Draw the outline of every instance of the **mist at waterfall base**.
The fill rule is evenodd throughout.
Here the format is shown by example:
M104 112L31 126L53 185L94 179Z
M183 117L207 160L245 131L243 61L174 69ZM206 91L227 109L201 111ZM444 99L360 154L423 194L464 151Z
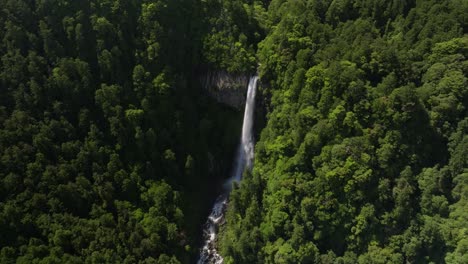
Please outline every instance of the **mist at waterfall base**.
M256 88L258 80L258 76L255 76L250 78L248 86L242 129L241 140L234 162L234 169L232 175L224 184L224 193L219 196L216 200L203 230L204 242L203 248L201 249L198 264L219 264L223 263L223 259L217 251L215 243L219 225L223 221L229 193L232 187L233 182L239 182L245 169L251 170L254 154L254 145L253 132L254 115Z

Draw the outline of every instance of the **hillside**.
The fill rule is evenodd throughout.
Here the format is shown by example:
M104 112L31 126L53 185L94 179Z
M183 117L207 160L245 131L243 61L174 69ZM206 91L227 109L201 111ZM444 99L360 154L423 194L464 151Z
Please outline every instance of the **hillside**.
M462 0L129 0L0 0L0 263L194 263L200 254L203 226L217 195L223 192L223 182L230 177L242 126L242 99L247 86L227 91L205 87L203 81L217 75L229 80L246 80L258 74L254 117L255 151L252 171L245 169L242 181L234 184L216 243L225 263L468 263L468 1Z
M254 173L244 175L244 180L232 194L227 215L227 224L222 232L221 251L226 263L466 263L468 259L467 243L468 197L468 120L467 116L468 98L468 46L467 27L468 1L277 1L273 0L257 19L265 27L266 37L258 45L257 54L264 98L269 98L267 122L256 145Z

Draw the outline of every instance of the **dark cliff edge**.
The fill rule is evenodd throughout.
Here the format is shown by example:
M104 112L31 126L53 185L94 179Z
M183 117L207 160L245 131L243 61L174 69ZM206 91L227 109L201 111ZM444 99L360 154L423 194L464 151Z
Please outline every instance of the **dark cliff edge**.
M250 75L244 73L236 74L229 73L225 71L209 71L202 75L201 80L202 86L207 95L213 98L218 102L229 106L234 108L241 111L244 107L246 98L245 97L250 76Z
M232 73L222 70L206 70L205 72L198 75L202 76L199 79L206 95L212 98L219 103L226 105L233 108L238 111L243 111L245 107L246 96L249 80L254 74L246 73ZM264 84L260 78L257 90L256 105L254 131L255 138L258 138L262 128L266 126L266 115L269 110L269 103L271 99L271 95L268 91L269 84L265 83Z

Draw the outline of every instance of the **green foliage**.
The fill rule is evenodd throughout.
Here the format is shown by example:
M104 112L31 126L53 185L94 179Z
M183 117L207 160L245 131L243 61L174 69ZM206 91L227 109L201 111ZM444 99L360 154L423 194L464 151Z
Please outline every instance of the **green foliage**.
M468 6L465 0L440 1L302 0L212 0L46 1L0 0L0 263L192 263L196 253L199 230L208 209L213 182L229 168L242 116L205 98L198 84L200 70L222 70L236 74L258 72L261 78L260 100L265 108L267 122L256 145L255 167L232 192L218 245L226 263L464 263L468 262L468 161L467 157L468 141L468 37Z
M226 222L221 237L221 253L232 263L462 263L466 260L466 190L467 152L466 139L468 52L466 15L468 6L462 1L271 1L267 10L267 35L258 45L259 72L268 100L267 123L256 145L255 169L231 195ZM253 219L245 212L256 211ZM245 197L256 200L250 204Z
M229 164L220 162L213 168L213 155L227 161L237 139L236 131L239 114L214 103L203 96L196 77L192 75L192 69L204 63L201 58L202 45L189 49L186 44L197 34L199 39L203 34L187 26L192 21L201 25L205 18L191 11L201 9L202 2L158 1L74 1L70 0L48 1L0 0L0 191L0 263L191 263L197 253L199 227L205 220L205 212L213 194L209 192L209 183L228 168ZM236 67L244 67L244 62L254 66L253 49L248 48ZM201 119L211 125L198 127ZM242 42L237 51L243 50L247 42Z
M230 72L254 72L256 68L256 56L257 44L262 38L266 25L266 15L265 4L261 1L254 1L238 0L234 1L216 0L202 1L202 7L207 21L207 26L205 35L203 38L203 54L208 64L212 67L220 69L224 69Z

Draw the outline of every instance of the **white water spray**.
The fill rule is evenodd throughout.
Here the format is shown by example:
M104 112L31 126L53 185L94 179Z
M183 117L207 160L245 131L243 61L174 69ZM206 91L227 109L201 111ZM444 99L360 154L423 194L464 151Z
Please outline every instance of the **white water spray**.
M228 195L234 181L239 182L241 179L244 169L248 169L251 170L254 156L254 141L252 131L254 120L254 115L256 88L258 80L257 76L250 78L248 88L242 130L241 140L239 148L235 158L233 175L226 181L225 186L226 192L219 196L215 202L204 228L204 236L205 242L203 247L201 250L198 264L223 264L223 259L216 250L216 237L219 225L224 219L224 212L226 208Z

